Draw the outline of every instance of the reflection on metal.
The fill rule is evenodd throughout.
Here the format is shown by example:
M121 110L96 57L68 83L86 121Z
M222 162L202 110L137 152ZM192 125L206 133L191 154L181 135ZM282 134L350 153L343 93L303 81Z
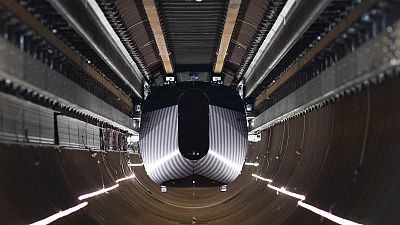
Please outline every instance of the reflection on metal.
M247 166L251 166L258 167L259 165L259 163L254 163L246 162L245 165Z
M358 223L352 221L341 218L323 210L317 208L311 205L305 203L301 201L298 201L298 205L315 213L336 223L343 225L363 225Z
M88 202L84 202L80 204L63 211L62 209L60 212L59 212L44 219L31 224L29 225L46 225L51 223L74 212L75 212L87 206L88 204Z
M214 73L221 73L229 45L233 31L236 21L237 16L240 8L241 2L241 0L230 0L229 2L227 14L225 21L223 32L221 37L219 49L217 53L217 57L214 69Z
M301 0L297 1L293 0L289 0L284 7L267 36L244 76L246 83L247 90L246 97L249 97L251 94L290 49L307 29L332 0Z
M81 66L81 69L88 75L100 83L112 93L118 97L129 107L134 107L131 99L104 77L96 70L78 55L75 51L70 48L61 40L50 31L42 24L32 15L16 1L0 0L0 4L4 6L8 10L16 15L22 21L55 47L74 63Z
M183 157L180 153L178 143L178 113L177 106L172 106L149 112L143 114L140 141L141 152L146 171L151 179L157 183L161 183L172 179L177 179L186 177L192 174L198 174L222 183L229 183L235 180L241 172L245 157L247 145L247 130L244 116L242 113L216 106L209 105L209 114L210 125L209 132L210 141L208 153L201 159L192 161ZM163 146L162 148L157 146Z
M159 52L162 59L163 65L166 73L169 74L173 73L173 68L169 57L169 53L166 44L164 36L162 30L157 10L155 3L155 0L143 0L143 4L152 30L154 35Z

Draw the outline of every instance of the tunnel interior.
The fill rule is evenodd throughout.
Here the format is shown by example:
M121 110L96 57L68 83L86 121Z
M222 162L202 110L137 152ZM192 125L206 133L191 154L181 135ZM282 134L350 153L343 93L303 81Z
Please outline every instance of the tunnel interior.
M63 225L159 225L193 224L210 225L312 225L316 224L377 225L400 225L400 102L398 97L400 82L400 3L396 0L199 0L73 0L63 1L41 0L0 0L0 224Z

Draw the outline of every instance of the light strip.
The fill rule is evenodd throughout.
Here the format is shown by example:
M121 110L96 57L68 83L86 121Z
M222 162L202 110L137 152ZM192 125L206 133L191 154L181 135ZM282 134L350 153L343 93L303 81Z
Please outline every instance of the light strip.
M249 166L253 166L258 167L259 165L259 163L250 163L246 162L245 165Z
M63 211L61 211L44 219L31 224L29 225L46 225L51 223L59 219L68 215L81 209L88 205L88 202L84 202L80 204Z
M347 220L342 218L334 215L330 213L307 204L301 201L298 201L298 205L315 213L332 221L339 224L344 225L363 225L349 220Z
M78 197L79 200L83 200L89 198L105 193L118 187L119 187L119 184L117 184L113 186L108 188L104 188L100 190L90 193L82 195Z
M270 184L268 184L267 187L268 187L279 192L292 197L296 198L300 200L305 200L305 196L303 195L302 195L288 191L283 187L281 188L276 187Z
M135 174L132 174L132 175L122 178L116 180L116 184L117 183L130 179L135 178Z
M213 150L209 150L209 152L207 153L209 153L213 156L214 156L225 164L230 167L236 171L240 173L242 169L242 166L240 165L238 165L232 162L226 158L220 155L214 151Z
M128 166L131 167L140 167L144 165L144 163L135 164L129 163L128 162Z
M179 150L175 150L175 151L167 155L161 159L150 165L145 167L145 168L147 172L148 173L152 172L152 171L160 166L165 163L172 158L177 155L181 153L180 152Z
M252 174L252 176L258 179L271 183L273 181L271 179L265 178L262 177L255 174Z

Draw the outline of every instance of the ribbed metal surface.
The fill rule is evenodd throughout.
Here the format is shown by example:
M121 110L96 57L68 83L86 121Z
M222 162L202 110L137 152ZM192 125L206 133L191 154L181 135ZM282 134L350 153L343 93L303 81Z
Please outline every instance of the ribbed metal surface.
M210 128L210 148L208 154L204 157L196 162L194 169L195 173L212 179L222 183L229 183L235 180L240 173L245 159L247 144L247 136L246 121L244 116L242 113L227 109L215 106L210 106L209 110Z
M0 93L0 141L13 142L25 142L43 144L54 144L54 128L53 121L54 119L52 110L46 108L30 102L25 101L16 97L2 93Z
M210 106L210 148L208 154L200 160L190 160L185 158L180 154L178 144L178 106L173 106L145 113L142 118L140 141L141 152L146 171L150 178L155 182L160 184L165 181L182 178L194 174L201 175L222 183L230 183L239 175L245 158L247 145L246 122L243 114L235 111L215 106Z
M199 2L182 0L173 0L169 1L158 1L158 7L160 14L166 39L173 58L178 67L184 65L205 65L210 68L214 61L216 50L219 45L219 41L225 17L227 1L222 1L212 0Z
M172 179L176 179L185 177L191 174L193 169L190 161L182 156L179 151L178 142L178 105L172 106L146 113L142 118L140 137L140 141L139 143L143 160L147 173L152 180L158 183Z

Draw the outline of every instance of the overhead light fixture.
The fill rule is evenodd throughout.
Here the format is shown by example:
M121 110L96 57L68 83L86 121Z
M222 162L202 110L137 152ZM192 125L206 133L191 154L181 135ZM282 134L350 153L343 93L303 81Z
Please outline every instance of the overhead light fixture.
M166 193L167 191L167 186L162 185L161 187L161 191L162 193Z

